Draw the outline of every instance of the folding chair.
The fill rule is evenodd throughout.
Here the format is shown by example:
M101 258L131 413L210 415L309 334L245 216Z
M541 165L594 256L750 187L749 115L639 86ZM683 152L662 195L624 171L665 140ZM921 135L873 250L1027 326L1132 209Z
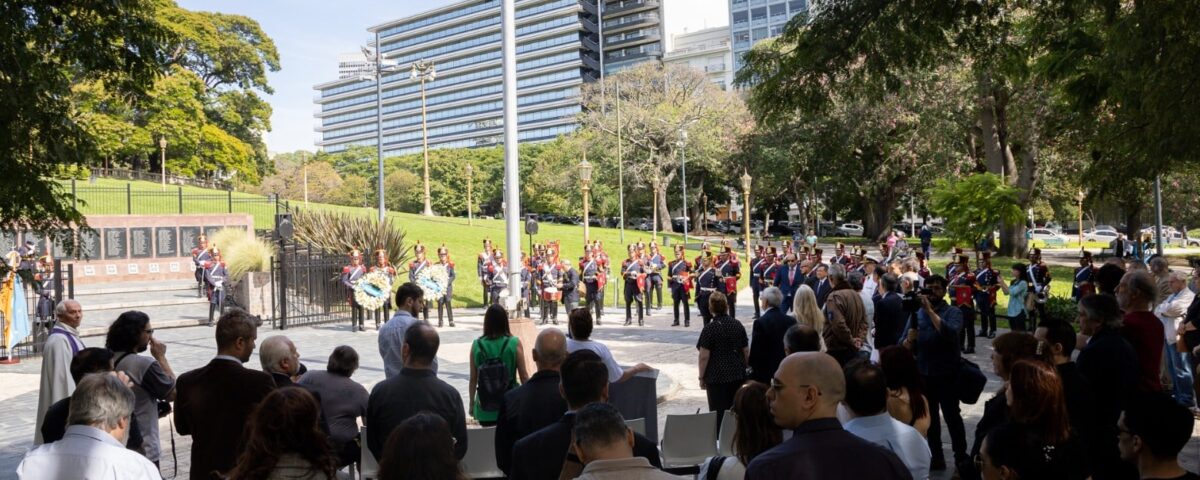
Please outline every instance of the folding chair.
M731 456L735 455L733 445L733 439L736 428L736 415L731 411L726 411L723 416L717 441L717 445L718 455L727 456Z
M645 435L646 429L646 422L645 418L638 418L636 419L629 419L625 420L626 426L630 428L635 432L642 435Z
M497 465L495 453L495 427L467 429L467 453L460 462L460 466L467 478L504 478L504 474Z
M713 456L717 453L716 444L716 412L679 415L667 415L661 447L662 466L667 469L693 467L701 464L709 457Z
M379 472L379 465L373 453L368 447L367 426L360 427L361 449L361 453L359 467L361 480L377 479Z

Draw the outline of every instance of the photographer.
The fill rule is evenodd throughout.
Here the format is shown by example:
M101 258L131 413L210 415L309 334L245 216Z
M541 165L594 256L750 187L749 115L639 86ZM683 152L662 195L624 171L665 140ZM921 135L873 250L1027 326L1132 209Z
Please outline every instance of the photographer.
M1011 284L1006 283L1003 278L997 277L999 286L1007 292L1009 300L1006 313L1009 319L1011 330L1019 332L1027 330L1027 319L1032 313L1029 308L1030 301L1027 297L1032 294L1030 290L1026 265L1018 263L1012 266L1012 273L1013 279Z
M905 308L919 307L906 326L907 336L903 343L905 347L915 350L919 370L926 383L931 422L927 437L933 456L931 468L937 470L946 467L942 446L939 409L944 416L951 438L956 463L970 461L966 454L966 437L958 399L954 385L955 376L960 366L959 332L962 327L962 315L960 310L946 303L945 299L947 282L944 277L933 275L925 280L925 288L905 297Z
M161 457L159 419L171 411L169 402L175 399L175 376L165 355L167 346L153 337L154 330L147 315L139 311L128 311L119 315L107 331L105 346L113 352L115 370L126 374L133 383L132 388L135 400L133 413L140 426L146 458L158 466ZM138 355L149 350L150 356Z

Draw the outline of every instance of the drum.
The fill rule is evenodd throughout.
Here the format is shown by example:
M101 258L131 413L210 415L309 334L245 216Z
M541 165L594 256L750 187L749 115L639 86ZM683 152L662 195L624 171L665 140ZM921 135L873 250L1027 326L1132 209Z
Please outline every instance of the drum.
M552 286L546 286L542 291L542 296L543 300L550 301L556 301L561 300L561 293L557 287L550 285Z

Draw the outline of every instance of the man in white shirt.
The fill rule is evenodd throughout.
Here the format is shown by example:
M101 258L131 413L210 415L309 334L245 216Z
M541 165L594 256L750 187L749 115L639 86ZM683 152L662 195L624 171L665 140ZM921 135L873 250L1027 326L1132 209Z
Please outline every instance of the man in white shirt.
M88 374L80 382L71 398L67 429L63 440L40 446L28 453L16 470L18 478L25 480L84 478L94 480L161 479L158 468L143 456L125 448L135 401L134 393L114 375L109 373Z
M1187 275L1181 272L1171 272L1167 274L1169 294L1155 309L1154 313L1164 325L1165 343L1166 367L1173 384L1173 396L1179 402L1190 408L1196 405L1193 393L1193 373L1185 353L1178 352L1176 348L1177 332L1184 317L1195 296L1187 286Z
M568 314L568 325L570 336L567 341L568 354L584 349L593 351L600 357L609 370L609 383L618 383L629 379L639 373L652 370L652 368L641 362L632 367L624 368L617 363L609 350L604 344L589 339L593 329L591 313L583 309L576 309Z
M844 423L845 430L863 439L874 443L895 453L909 470L915 480L929 479L931 455L926 439L914 428L892 418L887 411L887 400L888 392L884 375L881 368L866 361L859 360L851 363L845 368L846 390L844 403L851 418Z
M82 321L82 307L77 301L68 299L60 302L55 309L57 322L51 330L45 342L43 351L34 445L42 444L41 427L46 410L58 401L71 396L75 388L74 381L70 374L69 367L74 356L86 347L79 337L77 329Z

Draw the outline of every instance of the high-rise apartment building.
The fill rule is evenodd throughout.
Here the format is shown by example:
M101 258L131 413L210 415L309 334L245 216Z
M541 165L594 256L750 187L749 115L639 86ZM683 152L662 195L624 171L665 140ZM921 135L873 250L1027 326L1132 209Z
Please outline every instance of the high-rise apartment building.
M370 27L368 31L379 36L379 48L386 60L399 66L398 71L382 76L384 156L421 151L421 105L419 80L410 79L410 66L417 61L431 62L436 68L436 79L426 83L427 122L430 148L490 146L501 142L503 127L500 0L469 0ZM581 109L581 84L598 80L604 71L611 73L643 61L660 59L663 52L661 28L662 10L659 0L517 0L516 13L519 139L523 142L553 139L578 127L577 116ZM353 77L316 85L318 146L329 152L339 152L352 145L376 145L376 82Z
M724 90L729 88L733 81L732 58L730 43L729 27L723 26L674 35L672 41L673 47L664 57L664 63L683 65L705 72L706 76L714 83Z
M358 52L352 53L344 53L338 55L338 79L357 78L366 75L370 75L374 70L374 65L366 59L363 53Z
M786 23L794 16L808 9L810 3L806 0L730 0L730 35L733 52L733 72L739 70L742 65L742 56L756 43L764 39L775 37L781 34Z

